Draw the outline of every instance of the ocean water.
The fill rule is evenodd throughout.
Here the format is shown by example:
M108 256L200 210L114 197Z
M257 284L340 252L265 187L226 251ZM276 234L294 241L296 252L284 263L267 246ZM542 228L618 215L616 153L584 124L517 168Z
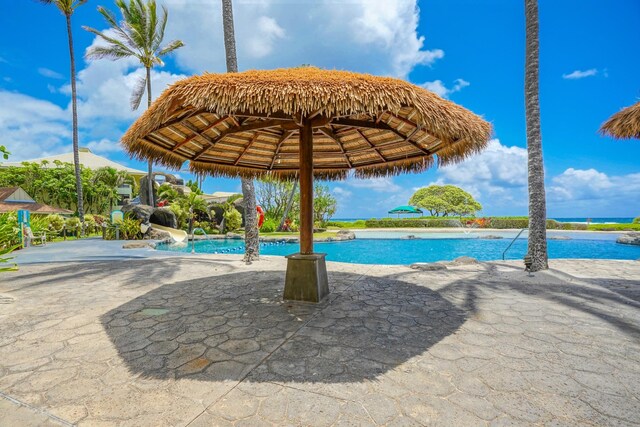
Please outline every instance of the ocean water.
M392 265L453 260L460 256L469 256L485 261L502 259L502 254L509 244L510 239L500 239L494 240L469 237L455 237L457 238L420 239L398 239L358 238L353 241L316 243L314 247L316 252L327 254L327 260L341 262L367 264L383 264ZM582 238L567 240L548 240L549 258L621 259L626 260L640 259L640 246L618 244L612 237L588 239L583 234ZM195 242L195 253L243 253L243 244L241 240L211 240ZM300 245L291 243L261 243L261 254L282 256L297 252ZM506 259L522 259L527 249L527 239L521 238L516 240L506 255ZM167 245L159 245L157 249L191 252L191 244L179 246Z
M586 223L588 219L590 222L595 224L614 223L632 223L634 218L630 217L595 217L591 218L583 217L561 218L548 218L561 222ZM332 218L331 221L340 222L352 222L358 220L366 220L371 218ZM412 218L406 215L400 218ZM456 219L455 217L450 219ZM396 218L395 216L392 218Z

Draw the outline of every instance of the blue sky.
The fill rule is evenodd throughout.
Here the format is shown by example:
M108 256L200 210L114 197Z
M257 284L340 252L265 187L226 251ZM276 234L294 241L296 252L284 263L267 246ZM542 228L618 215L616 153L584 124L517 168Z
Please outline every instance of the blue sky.
M239 68L275 68L306 64L399 77L430 89L481 115L494 125L494 138L485 152L458 165L419 174L329 183L339 202L337 217L383 217L389 209L406 202L415 189L434 183L457 184L474 194L484 206L483 215L515 215L527 213L524 102L524 14L521 0L340 1L234 0ZM615 141L597 135L597 128L608 116L640 99L640 33L636 28L640 13L640 2L633 0L598 0L564 1L540 0L540 92L549 217L640 216L640 141ZM46 7L35 1L13 2L0 21L0 143L12 152L13 161L70 151L69 61L64 17L53 7ZM144 169L144 165L128 158L117 143L120 136L140 113L128 109L129 94L141 70L134 61L85 61L83 52L96 40L80 26L106 28L95 7L103 5L114 10L112 1L91 1L77 9L73 23L78 71L80 134L81 146L133 167ZM223 72L225 68L219 0L166 0L169 16L166 41L179 37L187 45L155 71L152 78L154 97L176 79L202 71ZM206 178L205 191L240 191L239 180Z

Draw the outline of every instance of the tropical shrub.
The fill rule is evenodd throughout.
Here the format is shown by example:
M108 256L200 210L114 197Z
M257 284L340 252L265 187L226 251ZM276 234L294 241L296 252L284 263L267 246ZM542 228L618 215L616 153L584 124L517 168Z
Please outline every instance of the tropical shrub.
M49 225L47 216L41 215L32 215L30 221L30 225L32 232L36 233L45 233L49 231L48 225Z
M95 233L97 229L96 226L96 222L93 215L87 214L84 217L85 229L85 233L90 234Z
M225 223L225 227L226 231L232 231L236 230L240 228L242 224L242 217L239 211L233 207L231 207L225 211L224 215Z
M17 264L9 262L13 257L6 256L18 247L18 232L15 213L0 213L0 272L17 270Z
M71 217L65 220L65 225L67 232L68 233L75 234L79 234L80 230L81 223L79 218L77 217Z
M640 224L640 216L639 216L635 218L634 217L633 223L636 224Z
M264 222L261 228L260 229L261 232L268 233L274 232L277 230L278 224L274 219L270 218L269 218L264 221Z
M7 213L0 213L0 248L4 248L11 247L19 243L19 237L17 223L17 218L15 212L11 212Z
M121 239L128 240L133 240L140 239L142 236L140 228L140 221L132 217L125 217L123 221L119 224L120 230L120 235Z
M62 231L63 228L65 223L65 219L61 216L57 214L51 214L46 216L48 230L52 232L58 232Z

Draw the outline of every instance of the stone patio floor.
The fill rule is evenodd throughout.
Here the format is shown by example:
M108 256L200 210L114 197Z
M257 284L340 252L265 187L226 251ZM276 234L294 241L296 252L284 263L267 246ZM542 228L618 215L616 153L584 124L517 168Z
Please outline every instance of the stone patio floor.
M374 266L328 263L332 292L328 300L318 305L281 302L285 259L271 256L246 267L235 255L198 256L22 265L20 271L0 275L0 426L59 425L122 426L399 425L564 425L623 426L640 425L640 261L552 260L552 270L527 278L519 263L501 262L449 266L445 271L418 271L400 266Z

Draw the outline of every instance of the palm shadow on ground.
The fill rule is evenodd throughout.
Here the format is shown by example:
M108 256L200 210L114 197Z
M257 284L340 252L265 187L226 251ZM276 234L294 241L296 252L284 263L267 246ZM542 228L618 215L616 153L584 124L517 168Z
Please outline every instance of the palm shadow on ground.
M161 286L112 310L101 317L103 325L119 354L131 371L145 377L165 379L183 377L205 381L242 380L250 373L249 381L284 381L337 383L370 380L422 353L459 328L466 320L465 313L435 291L400 280L343 273L329 273L333 293L321 304L288 303L281 300L284 272L235 272L234 273Z

